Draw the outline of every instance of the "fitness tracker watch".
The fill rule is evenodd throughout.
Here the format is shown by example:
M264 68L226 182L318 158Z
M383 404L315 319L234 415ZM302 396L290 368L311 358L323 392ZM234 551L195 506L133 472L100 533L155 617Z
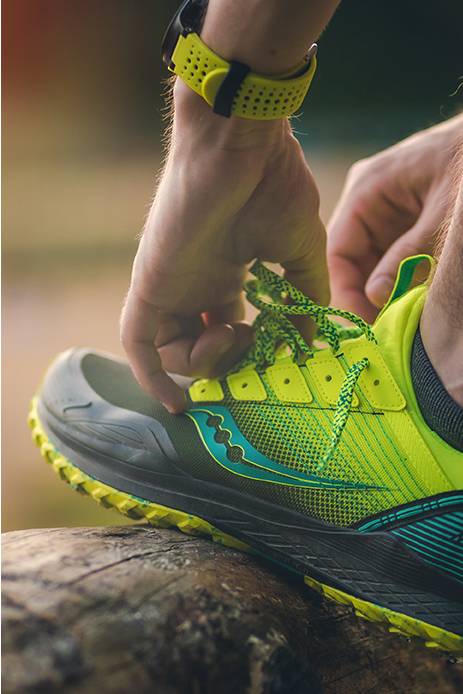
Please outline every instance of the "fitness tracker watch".
M299 109L307 93L316 69L316 57L317 45L313 44L303 61L292 73L273 77L256 74L244 63L237 61L228 61L219 56L204 43L199 36L207 8L208 0L185 0L182 4L169 25L163 39L162 48L162 58L169 71L181 78L190 88L205 99L215 113L227 117L233 115L243 118L259 120L271 120L290 116Z

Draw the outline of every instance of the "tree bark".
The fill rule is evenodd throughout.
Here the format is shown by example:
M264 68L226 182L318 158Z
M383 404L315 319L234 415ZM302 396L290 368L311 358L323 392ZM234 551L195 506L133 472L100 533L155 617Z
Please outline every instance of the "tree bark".
M144 526L116 528L46 529L6 533L3 542L3 694L33 692L111 693L202 694L287 694L389 692L435 692L439 694L463 691L463 666L436 652L385 631L381 626L358 620L349 609L327 602L293 579L258 559L173 530L158 530Z

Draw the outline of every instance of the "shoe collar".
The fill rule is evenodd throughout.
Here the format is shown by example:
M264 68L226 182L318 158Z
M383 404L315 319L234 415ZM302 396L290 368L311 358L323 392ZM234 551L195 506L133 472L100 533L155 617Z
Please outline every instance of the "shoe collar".
M375 322L373 328L381 352L395 380L405 397L409 414L435 460L439 462L440 469L449 482L449 488L459 489L463 483L462 454L452 448L427 426L421 415L412 383L410 365L414 338L419 325L429 286L429 279L417 286L410 288L415 270L420 262L426 260L430 263L431 274L435 267L435 261L429 255L418 255L404 260L401 264L391 296Z
M421 254L404 259L399 267L394 287L388 300L373 325L373 330L382 354L386 361L396 381L404 392L407 401L414 400L414 395L410 373L410 361L413 342L420 319L427 293L428 287L427 282L411 288L415 272L419 264L424 261L428 261L431 273L436 263L430 255Z

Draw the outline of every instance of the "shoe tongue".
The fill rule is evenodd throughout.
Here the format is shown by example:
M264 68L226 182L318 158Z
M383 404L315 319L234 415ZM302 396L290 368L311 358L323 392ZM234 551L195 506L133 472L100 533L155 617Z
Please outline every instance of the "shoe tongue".
M430 256L420 255L405 259L400 265L393 291L387 303L384 307L373 325L373 330L380 346L381 352L397 381L401 383L408 370L413 340L418 326L427 292L427 285L422 284L410 289L412 283L415 270L423 260L428 260L432 269L434 261Z
M407 293L412 285L413 280L416 269L423 261L428 261L430 268L429 272L433 271L436 264L434 258L427 254L418 254L418 255L407 257L401 262L398 269L394 286L389 298L379 315L377 321L385 313L392 303Z

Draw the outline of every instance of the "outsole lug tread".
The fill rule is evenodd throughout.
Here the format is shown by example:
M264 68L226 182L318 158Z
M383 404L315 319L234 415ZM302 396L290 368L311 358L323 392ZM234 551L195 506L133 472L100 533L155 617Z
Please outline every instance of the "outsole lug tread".
M154 527L176 527L185 534L207 536L214 541L231 548L249 552L251 548L246 544L210 525L207 521L183 512L137 498L103 484L87 475L58 452L48 440L37 416L37 399L34 398L28 418L28 424L32 431L32 438L40 450L42 455L58 476L78 492L91 498L106 509L112 509L137 520L144 519ZM428 648L439 649L452 654L458 653L463 654L463 638L435 626L368 602L327 585L323 584L308 576L304 576L304 583L326 598L339 604L352 607L355 614L360 618L385 625L389 632L408 638L418 638Z

